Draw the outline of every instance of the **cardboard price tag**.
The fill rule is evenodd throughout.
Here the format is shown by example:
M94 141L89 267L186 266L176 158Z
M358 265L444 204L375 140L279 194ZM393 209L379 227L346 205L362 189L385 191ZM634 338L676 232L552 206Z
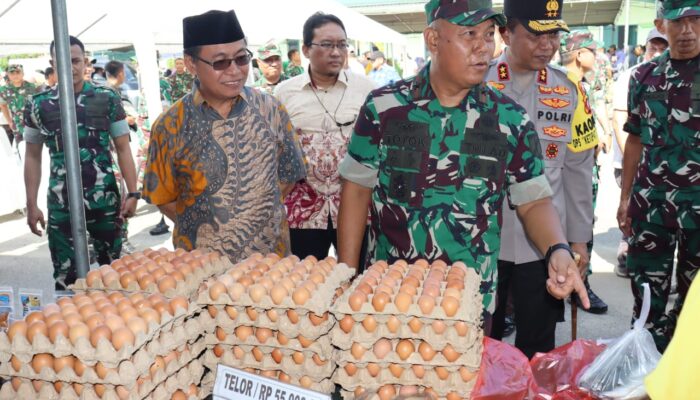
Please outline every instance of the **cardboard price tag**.
M250 400L330 400L330 396L288 384L272 379L253 374L234 368L220 364L217 367L215 383L213 391L213 398L219 400L237 400L241 399Z

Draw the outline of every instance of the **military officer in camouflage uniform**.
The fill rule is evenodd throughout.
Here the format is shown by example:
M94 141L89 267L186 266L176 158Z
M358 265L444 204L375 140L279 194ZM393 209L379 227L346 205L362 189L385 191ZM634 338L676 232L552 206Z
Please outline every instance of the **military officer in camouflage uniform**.
M170 85L171 91L170 99L172 103L177 101L191 91L194 80L194 76L187 71L185 67L185 63L183 58L175 58L175 71L167 78Z
M13 132L16 139L21 140L24 128L23 117L23 112L25 104L36 91L36 86L33 84L24 80L23 66L19 64L13 64L8 66L7 71L9 81L7 85L0 88L0 107ZM10 141L12 144L12 137Z
M87 230L93 240L98 263L106 264L119 257L121 249L121 220L134 215L139 192L136 192L136 174L129 144L129 129L119 95L111 89L84 80L84 46L77 38L70 36L70 47L78 129L78 139ZM64 290L76 280L76 273L68 200L58 88L56 87L35 95L27 105L24 115L26 148L25 167L25 179L27 203L27 222L32 232L39 236L43 233L36 225L46 228L54 271L55 286L57 290ZM43 214L36 204L41 177L42 145L48 146L50 158L50 171L48 197L48 228ZM114 144L120 168L129 192L124 206L120 209L120 197L112 165L112 158L109 145L111 140ZM56 65L53 41L49 49L53 57L52 65Z
M277 84L287 79L285 75L282 71L282 61L280 49L272 40L266 44L258 48L257 54L258 52L257 62L262 74L260 78L255 82L254 87L268 94L272 94Z
M525 108L534 125L544 159L544 174L553 191L552 200L558 214L557 224L575 252L582 256L581 268L588 262L587 242L592 238L593 211L592 206L592 186L593 149L597 143L597 136L591 132L587 123L574 124L574 115L579 100L576 85L569 80L565 70L553 67L548 63L559 49L559 36L561 31L568 31L568 26L562 19L563 0L539 0L533 1L505 0L504 11L509 23L499 31L508 47L499 58L492 61L486 79L491 86L509 96ZM545 352L554 348L556 323L562 318L563 304L542 289L547 277L546 253L533 240L514 208L504 207L498 270L499 274L499 298L505 298L507 289L511 282L517 335L514 344L530 358L537 351ZM505 302L500 302L494 320L494 337L500 340Z
M630 80L628 100L628 120L623 129L629 133L624 150L621 197L617 216L620 228L626 234L631 235L627 263L631 278L632 291L635 299L634 316L638 318L642 302L643 284L649 283L652 294L651 309L646 326L651 332L660 352L665 349L674 333L676 322L690 285L700 266L700 5L697 0L668 0L662 2L663 18L655 20L656 28L668 38L669 49L660 56L638 67ZM665 313L669 293L676 249L678 251L677 264L678 297L673 307Z
M357 268L367 213L370 204L371 222L367 262L424 259L449 263L461 261L477 272L482 280L480 287L483 298L485 331L490 329L490 318L495 308L496 272L502 209L514 206L525 223L539 250L549 256L547 290L558 298L563 298L575 288L585 298L585 292L578 271L550 198L552 192L547 182L537 134L524 109L502 94L483 83L494 48L495 26L505 24L504 16L494 11L489 0L431 0L425 5L429 27L424 32L425 43L433 59L416 76L373 91L360 111L346 155L339 168L343 181L338 228L339 260Z

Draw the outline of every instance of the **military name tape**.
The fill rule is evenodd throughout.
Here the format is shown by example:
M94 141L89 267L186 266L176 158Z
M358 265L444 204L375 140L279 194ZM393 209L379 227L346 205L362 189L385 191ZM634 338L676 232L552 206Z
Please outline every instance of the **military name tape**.
M224 365L218 364L215 383L213 391L213 398L216 400L237 400L241 399L260 400L330 400L330 396L250 373Z

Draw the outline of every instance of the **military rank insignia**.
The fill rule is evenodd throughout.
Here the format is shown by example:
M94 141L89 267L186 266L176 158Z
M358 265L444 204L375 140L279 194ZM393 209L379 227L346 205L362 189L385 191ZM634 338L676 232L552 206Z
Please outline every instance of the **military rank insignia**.
M537 82L541 84L546 85L548 81L548 72L546 68L539 71L537 77Z
M498 77L500 81L508 81L510 80L509 69L507 64L505 63L499 63L497 67Z
M539 101L542 104L548 107L556 109L560 109L568 106L571 104L569 101L557 98L540 98Z
M561 137L566 135L567 131L564 129L554 125L551 126L543 128L543 133L548 136L555 138Z
M550 95L553 93L553 89L550 87L539 85L538 86L539 94Z
M568 95L570 92L569 88L568 88L565 86L558 86L553 88L553 92L558 95Z
M546 157L551 160L556 158L558 156L559 150L558 146L554 143L550 143L547 147L545 153Z

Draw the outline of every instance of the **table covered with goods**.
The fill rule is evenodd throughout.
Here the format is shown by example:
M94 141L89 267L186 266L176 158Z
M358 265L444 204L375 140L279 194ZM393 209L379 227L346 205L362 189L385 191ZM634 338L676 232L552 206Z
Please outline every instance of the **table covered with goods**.
M604 392L578 387L583 370L605 353L605 345L579 340L545 355L538 355L530 362L513 346L486 338L481 327L482 304L477 273L462 263L426 262L377 262L357 277L351 268L330 258L322 260L256 254L235 263L217 254L200 251L148 250L126 256L92 271L73 286L74 296L61 298L11 324L0 335L0 375L6 380L0 389L0 399L202 399L210 397L276 400L341 397L347 399L441 398L451 399L596 398Z

